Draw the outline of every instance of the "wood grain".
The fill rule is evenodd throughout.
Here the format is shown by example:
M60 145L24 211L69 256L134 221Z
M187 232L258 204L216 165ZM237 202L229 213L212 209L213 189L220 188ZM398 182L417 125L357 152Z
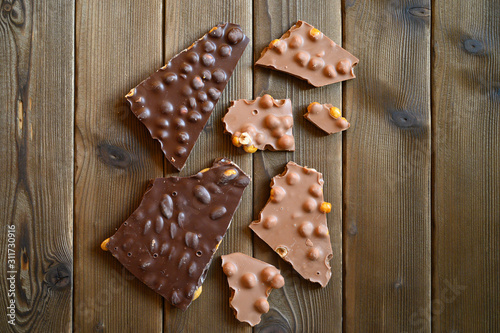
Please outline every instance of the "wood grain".
M74 7L72 3L63 1L53 1L51 10L38 1L10 2L1 1L0 6L0 103L2 110L0 117L0 185L2 192L0 202L0 220L2 225L0 258L3 268L0 283L0 303L4 312L10 299L15 300L15 326L9 325L5 311L0 322L0 332L67 332L71 330L72 311L73 181L73 116L74 56L73 49ZM15 226L15 253L13 267L7 267L8 226ZM15 295L12 299L7 297L10 286L7 276L15 279Z
M143 1L82 1L77 1L76 16L76 54L77 86L75 138L76 159L75 178L75 261L74 332L160 332L162 327L162 298L131 275L115 258L100 249L100 243L112 234L139 204L149 179L163 175L163 156L156 142L152 140L146 128L133 116L126 103L125 94L163 64L162 37L163 1L149 1L146 6Z
M251 234L247 226L252 217L252 188L251 183L245 191L240 205L233 218L232 223L220 247L215 255L203 286L202 294L184 313L165 302L165 312L164 328L166 332L196 331L211 332L251 332L251 327L236 320L229 306L230 291L225 276L222 271L220 255L236 252L242 252L252 256ZM167 1L165 8L165 62L190 45L218 23L227 22L239 24L247 36L252 40L252 2L248 0L233 0L217 1L196 0L187 2L177 1ZM212 165L214 158L226 157L238 164L248 175L252 176L252 157L232 146L230 135L224 133L222 118L232 100L252 97L252 43L250 42L245 51L208 122L194 147L180 175L190 175ZM165 160L166 175L175 175L180 174Z
M434 222L433 253L433 295L432 306L433 330L443 332L500 332L500 109L500 3L496 1L476 1L472 3L463 0L450 2L438 1L434 3L432 32L433 36L433 141L434 161L433 184L434 188L433 207Z
M332 277L326 289L303 279L265 243L254 235L254 251L255 257L277 266L285 278L285 285L283 289L273 291L269 299L271 307L270 312L263 316L262 323L255 327L255 332L340 332L342 327L342 181L342 134L337 134L328 136L303 117L310 102L330 103L341 106L341 83L319 88L315 88L304 81L283 73L259 67L254 67L254 98L269 92L276 99L291 98L294 115L294 134L296 149L295 153L260 151L254 154L254 220L269 198L271 177L283 172L285 164L291 160L301 165L312 167L323 173L325 183L324 188L325 200L332 203L333 211L327 216L333 250L332 269ZM278 38L300 19L313 25L337 43L341 44L341 1L276 1L254 0L254 62L258 59L262 50L274 39Z
M430 142L430 0L406 1L355 1L345 0L344 5L344 46L361 60L357 68L357 79L344 83L344 109L352 126L345 134L344 157L344 251L345 255L344 326L346 332L427 332L431 329L430 321L419 322L416 316L430 306L431 279Z

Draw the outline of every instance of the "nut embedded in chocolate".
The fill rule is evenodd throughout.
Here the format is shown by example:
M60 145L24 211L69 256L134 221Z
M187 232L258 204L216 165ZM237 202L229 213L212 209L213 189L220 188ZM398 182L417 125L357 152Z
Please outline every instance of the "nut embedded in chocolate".
M285 282L283 277L278 269L271 265L248 256L242 253L234 253L222 256L222 265L223 271L227 277L229 286L231 289L230 307L234 310L236 318L240 321L254 326L260 322L262 313L268 313L270 306L267 299L273 289L278 289L284 286Z
M210 116L249 41L239 26L231 23L225 23L213 28L211 31L173 58L163 67L130 91L126 96L132 111L137 117L148 129L152 137L160 142L162 150L166 157L178 170L182 169L193 147Z
M300 166L293 162L289 162L284 173L274 177L271 183L271 197L259 216L259 220L252 222L249 227L285 260L292 264L293 268L304 278L320 284L325 288L331 276L330 261L333 255L327 226L326 215L331 209L331 205L323 200L323 179L321 173L309 168Z
M304 21L299 21L291 28L279 39L274 39L263 51L256 65L267 67L282 71L306 80L311 84L318 87L354 78L353 68L359 61L358 59L324 35L320 31Z
M252 101L243 99L231 102L231 105L223 120L225 127L225 131L232 134L232 143L239 148L241 145L246 152L252 153L259 149L294 151L295 147L293 135L292 131L293 123L291 102L289 99L279 100L274 99L267 94Z
M225 159L218 159L211 168L190 177L180 177L158 178L152 181L139 206L114 234L100 245L104 250L108 250L131 272L141 281L168 300L173 305L184 311L201 291L201 287L214 254L229 226L233 215L238 206L245 188L251 179L235 164ZM227 177L228 172L232 174L232 179Z
M307 113L303 116L310 121L319 128L329 134L340 132L348 129L350 125L345 118L341 116L341 113L339 109L330 104L320 104L316 102L312 102L307 108Z

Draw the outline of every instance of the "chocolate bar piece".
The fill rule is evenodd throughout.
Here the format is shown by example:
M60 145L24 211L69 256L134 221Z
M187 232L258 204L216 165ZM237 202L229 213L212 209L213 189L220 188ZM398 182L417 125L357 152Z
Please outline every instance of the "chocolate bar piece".
M277 100L273 99L270 95L267 94L252 101L243 99L232 101L229 109L223 120L225 127L225 131L232 134L232 143L238 147L242 146L246 152L252 153L259 149L295 151L295 146L292 131L293 122L291 102L289 99Z
M230 224L232 217L240 202L244 190L251 180L236 164L224 159L215 160L213 166L189 177L179 177L157 178L151 182L139 206L120 227L115 234L103 242L102 248L111 252L128 270L149 287L167 299L173 305L185 311L201 291L201 286L205 278L212 259Z
M341 116L341 113L339 109L330 104L321 104L314 102L308 106L307 110L308 112L303 116L310 121L319 128L329 134L340 132L348 129L350 125L345 118Z
M225 23L215 27L188 48L174 57L163 67L130 91L126 96L132 111L137 117L148 129L152 137L160 142L162 151L171 164L180 171L183 167L193 147L210 116L249 41L239 26L231 23Z
M279 39L273 40L263 51L260 58L255 64L258 65L271 68L288 73L295 76L308 81L312 85L318 87L354 78L353 68L359 61L358 59L309 24L303 21L299 21Z
M270 307L267 299L273 288L278 289L284 286L285 281L279 270L271 265L248 256L242 253L234 253L222 256L222 268L228 279L228 284L231 289L230 306L234 310L236 318L240 321L254 326L260 322L262 314L268 312Z
M271 183L271 193L269 201L261 212L258 220L251 223L250 228L285 260L292 264L293 268L304 278L320 284L325 288L331 276L331 267L329 262L333 256L325 213L331 212L331 204L323 201L323 181L322 174L313 169L300 166L293 162L289 162L284 173L274 177Z

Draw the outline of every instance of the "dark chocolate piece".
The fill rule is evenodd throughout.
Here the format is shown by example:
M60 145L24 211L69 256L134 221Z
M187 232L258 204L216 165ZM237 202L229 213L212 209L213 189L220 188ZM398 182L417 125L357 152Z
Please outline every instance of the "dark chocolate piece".
M164 297L173 305L184 311L199 293L212 259L217 248L230 224L233 215L240 202L245 187L249 184L250 179L236 164L224 159L214 161L214 166L190 177L180 177L158 178L152 181L139 206L129 218L124 222L113 236L103 242L102 247L110 251L128 270L149 287Z
M262 261L253 258L241 253L234 253L222 256L222 264L223 270L227 277L229 286L231 289L230 306L234 310L236 318L240 321L254 326L260 322L262 313L268 313L270 307L267 299L273 289L278 289L284 286L285 281L279 270L275 267Z
M239 26L231 23L225 23L215 27L188 48L174 57L163 67L130 91L126 96L133 112L137 117L148 129L152 137L160 142L162 150L169 161L178 170L182 169L193 147L210 116L249 41Z
M230 102L232 103L227 113L223 119L225 126L225 131L232 134L232 143L238 147L242 146L246 152L252 153L259 149L295 151L294 139L292 131L293 122L291 101L289 99L275 100L267 94L252 101L243 99Z
M292 264L293 268L303 277L313 282L319 283L322 287L326 286L331 276L331 267L329 262L333 257L326 217L325 213L331 212L331 204L323 201L323 179L321 173L309 168L300 166L293 162L289 162L284 173L274 177L271 183L271 195L269 201L261 212L258 220L251 223L250 228L285 260Z
M308 112L303 116L310 121L319 128L329 134L340 132L348 129L350 125L345 118L341 116L341 111L336 107L330 104L321 104L314 102L308 106L307 110Z
M318 87L354 78L353 68L359 61L358 59L309 24L303 21L299 21L279 39L275 39L263 51L260 58L255 64L258 65L271 68L288 73L295 76L308 81L311 84Z

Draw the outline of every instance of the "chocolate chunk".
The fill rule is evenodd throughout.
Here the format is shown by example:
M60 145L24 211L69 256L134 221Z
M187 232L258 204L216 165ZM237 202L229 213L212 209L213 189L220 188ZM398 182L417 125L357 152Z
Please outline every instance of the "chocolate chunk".
M323 201L323 179L321 173L309 168L300 166L293 162L289 162L284 173L274 177L271 183L271 195L269 201L261 212L258 220L251 223L250 228L285 260L292 264L293 268L304 278L320 284L325 288L331 276L330 261L333 255L325 214L331 211L331 204Z
M140 280L168 300L175 306L183 310L187 309L204 281L209 265L218 246L230 224L233 215L238 206L245 187L241 185L240 177L246 179L248 184L250 179L236 164L224 159L218 159L211 168L190 177L182 177L156 178L147 190L138 208L120 227L117 232L102 244L103 249L108 250L132 273ZM218 182L225 173L235 174L238 176L222 184ZM213 186L217 187L217 191L210 191Z
M295 149L294 140L292 130L293 123L291 102L289 99L279 100L274 100L271 96L267 94L252 101L243 99L231 102L231 106L223 119L225 126L225 131L232 134L232 143L238 147L243 146L245 151L252 153L259 149L294 151Z
M229 286L231 290L230 305L239 321L248 323L252 326L256 325L260 322L262 314L268 312L270 307L267 299L272 289L278 289L284 286L285 281L279 270L271 265L248 256L242 253L233 253L231 254L222 256L222 267L224 272L227 277Z
M303 116L310 121L319 128L329 134L340 132L347 129L351 126L344 117L341 117L341 113L339 109L330 104L321 104L314 102L308 106L307 110L308 112Z
M308 81L311 84L318 87L354 78L353 68L359 61L358 59L309 24L303 21L299 21L279 39L275 39L263 51L260 58L255 64L258 65L271 68L288 73L295 76Z
M152 137L160 142L162 150L167 158L178 170L182 169L194 145L207 122L218 100L249 41L239 26L231 23L225 23L214 28L191 46L174 57L164 66L129 92L126 96L132 111L137 117L148 129ZM176 138L181 130L189 135L182 137L188 139L179 141ZM211 100L207 102L207 93Z

